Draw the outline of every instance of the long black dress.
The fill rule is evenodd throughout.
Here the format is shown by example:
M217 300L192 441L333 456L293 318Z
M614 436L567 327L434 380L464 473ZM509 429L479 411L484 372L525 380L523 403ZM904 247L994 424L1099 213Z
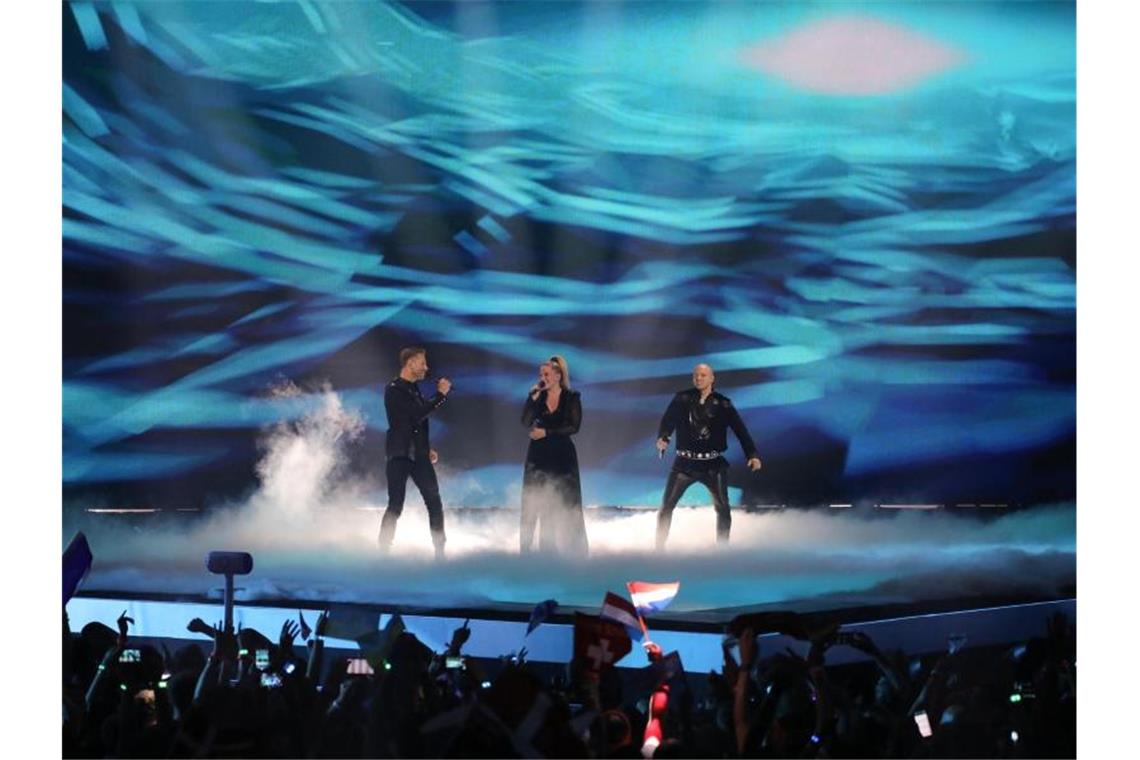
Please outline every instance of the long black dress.
M525 427L540 427L546 430L546 437L530 441L524 468L520 533L520 548L523 553L531 551L536 527L540 533L539 545L542 550L580 556L588 555L588 543L585 529L577 453L571 437L579 431L582 416L580 394L570 390L562 390L557 407L552 413L547 407L547 392L543 391L533 401L528 394L523 410L522 422Z

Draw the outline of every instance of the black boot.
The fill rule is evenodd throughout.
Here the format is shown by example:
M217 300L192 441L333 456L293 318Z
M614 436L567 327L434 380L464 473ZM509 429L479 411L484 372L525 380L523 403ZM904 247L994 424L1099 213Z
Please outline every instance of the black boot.
M656 543L656 551L664 551L667 538L670 530L672 513L662 510L658 512L657 520Z
M390 510L386 510L382 518L380 530L378 538L381 550L385 553L390 550L394 537L397 522L399 515Z

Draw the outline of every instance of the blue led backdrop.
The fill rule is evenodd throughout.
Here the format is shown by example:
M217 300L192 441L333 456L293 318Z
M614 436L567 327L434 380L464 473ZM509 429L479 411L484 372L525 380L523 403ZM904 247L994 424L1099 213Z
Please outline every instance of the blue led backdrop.
M402 345L425 344L433 370L453 378L456 391L432 424L449 505L515 506L527 439L517 414L540 359L564 354L585 408L577 443L587 504L656 504L667 472L652 447L659 414L699 360L716 367L718 388L736 401L765 458L761 475L748 475L732 441L734 502L803 504L879 500L1047 502L1075 497L1075 16L1067 3L411 3L303 2L70 2L62 25L64 502L199 507L238 497L255 483L260 438L269 426L301 416L316 397L280 389L331 390L367 424L347 449L347 476L381 487L385 418L380 394Z

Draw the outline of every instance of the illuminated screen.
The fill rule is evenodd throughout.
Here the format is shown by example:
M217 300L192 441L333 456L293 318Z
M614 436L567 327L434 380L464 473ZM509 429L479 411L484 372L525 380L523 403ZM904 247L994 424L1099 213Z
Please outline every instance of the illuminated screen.
M224 502L256 488L267 436L330 403L362 423L340 447L340 476L382 493L385 419L381 394L403 345L425 345L433 372L452 378L456 390L431 423L448 506L517 506L527 439L519 420L523 398L542 359L563 354L585 410L577 444L586 504L659 504L668 466L653 449L657 423L673 392L689 387L693 365L707 361L750 429L765 462L760 474L747 474L739 445L730 436L732 498L747 504L882 501L1041 503L1075 498L1075 17L1072 3L413 3L303 2L70 2L63 13L63 469L65 501L201 507Z

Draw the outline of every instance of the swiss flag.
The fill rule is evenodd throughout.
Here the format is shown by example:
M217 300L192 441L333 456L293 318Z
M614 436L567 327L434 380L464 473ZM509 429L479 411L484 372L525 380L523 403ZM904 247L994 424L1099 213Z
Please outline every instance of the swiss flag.
M632 642L624 626L597 616L575 613L574 634L574 657L584 663L586 671L596 674L615 664L632 650Z

